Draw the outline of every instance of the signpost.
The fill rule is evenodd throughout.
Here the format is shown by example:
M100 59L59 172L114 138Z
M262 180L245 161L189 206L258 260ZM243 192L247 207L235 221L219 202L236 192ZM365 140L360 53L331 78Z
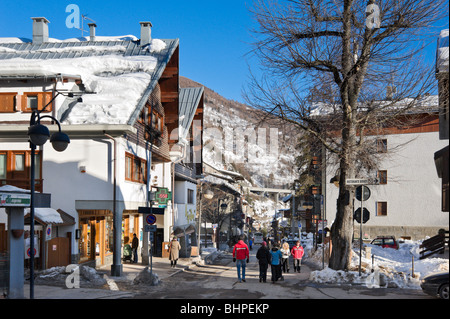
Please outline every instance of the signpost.
M362 224L367 222L370 217L370 213L367 209L363 207L363 202L368 200L371 195L370 189L362 183L356 189L355 197L361 202L361 207L356 210L354 214L354 218L360 223L360 247L359 270L359 276L361 276L362 258L362 245L363 241L362 234L363 234L362 229ZM353 185L358 185L356 180L352 180L355 182ZM359 180L359 182L368 181L369 180ZM347 184L347 179L346 182Z

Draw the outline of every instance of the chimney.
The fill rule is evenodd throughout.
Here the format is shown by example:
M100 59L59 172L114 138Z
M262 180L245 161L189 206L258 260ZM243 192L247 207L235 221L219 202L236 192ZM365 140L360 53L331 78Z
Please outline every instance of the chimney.
M36 18L31 18L33 21L33 41L32 39L33 44L41 44L47 42L48 42L49 35L48 28L48 23L51 23L44 17L34 17Z
M143 46L144 46L150 43L151 41L151 33L152 23L150 22L140 22L141 28L141 34L140 45Z
M95 41L95 33L96 29L94 29L98 26L94 23L88 23L89 28L90 32L90 41Z

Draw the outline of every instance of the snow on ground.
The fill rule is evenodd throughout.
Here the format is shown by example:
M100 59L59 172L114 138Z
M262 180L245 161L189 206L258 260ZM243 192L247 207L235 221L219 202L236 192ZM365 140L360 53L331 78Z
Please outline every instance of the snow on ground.
M397 250L390 248L382 248L376 245L364 244L362 258L361 257L362 273L359 277L359 246L353 249L353 254L351 264L351 271L336 271L329 268L325 260L325 269L312 272L310 279L315 282L320 283L345 284L359 284L364 285L370 288L397 288L420 289L420 281L428 275L449 270L449 260L438 254L426 259L420 260L419 247L422 241L415 241L405 240L404 243L400 243L400 248ZM312 233L305 242L304 240L307 261L314 263L320 270L322 267L322 250L320 246L314 253L312 243ZM370 247L374 262L372 268L372 257L366 256L365 247ZM414 277L412 276L413 264L414 266Z

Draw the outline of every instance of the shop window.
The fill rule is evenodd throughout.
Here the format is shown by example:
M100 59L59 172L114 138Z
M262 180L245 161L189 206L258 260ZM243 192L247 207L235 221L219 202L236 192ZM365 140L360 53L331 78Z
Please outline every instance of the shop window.
M16 98L17 93L0 93L0 113L10 113L15 112L15 108Z
M377 202L377 211L376 216L387 216L387 202Z
M147 161L131 154L126 152L125 161L125 178L126 180L144 184L146 184L147 172Z

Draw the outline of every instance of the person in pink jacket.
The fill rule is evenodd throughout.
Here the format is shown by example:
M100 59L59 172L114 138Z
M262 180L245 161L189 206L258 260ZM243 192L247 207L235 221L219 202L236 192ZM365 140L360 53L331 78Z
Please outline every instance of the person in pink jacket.
M300 273L301 263L302 258L304 254L304 250L302 246L300 245L300 241L297 241L295 246L293 247L291 251L291 255L293 256L294 270L294 272L297 271Z

